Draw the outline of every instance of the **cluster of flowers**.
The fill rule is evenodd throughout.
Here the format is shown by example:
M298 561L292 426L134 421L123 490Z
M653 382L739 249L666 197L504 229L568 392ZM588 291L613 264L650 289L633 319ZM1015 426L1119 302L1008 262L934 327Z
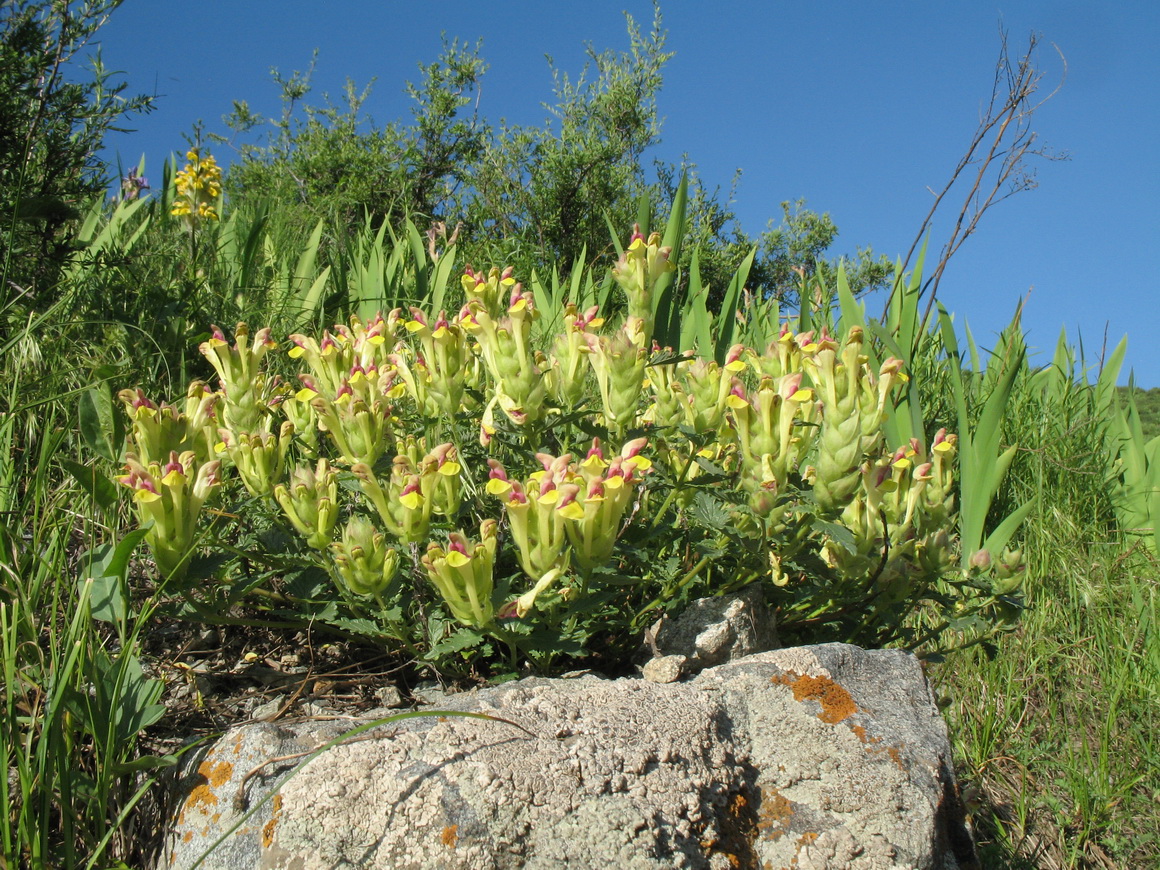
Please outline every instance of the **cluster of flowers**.
M199 148L192 148L186 153L187 164L175 175L176 196L171 209L171 215L182 217L191 228L204 220L217 220L220 216L218 204L222 191L221 183L222 172L212 155L202 156Z
M613 273L627 297L627 314L618 328L606 330L597 310L566 306L563 329L545 354L534 336L535 302L508 270L466 271L462 282L467 301L457 315L398 310L312 337L292 334L289 356L306 364L296 391L267 376L262 360L276 346L267 328L253 334L240 323L231 344L218 328L200 348L221 379L219 392L199 383L191 386L184 409L154 405L138 392L121 393L133 421L133 451L122 483L132 490L161 572L176 573L194 540L194 518L228 464L253 496L272 498L309 546L330 555L333 576L345 592L383 600L409 548L455 619L485 629L498 618L526 615L548 601L568 597L577 587L560 582L565 575L587 576L610 561L627 522L650 509L641 484L657 462L678 489L710 467L736 480L769 540L792 525L807 490L811 511L848 530L838 538L810 532L823 562L841 578L865 577L877 568L884 583L901 583L913 572L945 572L952 563L952 471L956 438L941 431L928 449L915 440L895 450L884 444L883 427L893 389L906 378L896 358L871 368L857 327L840 339L824 333L783 334L762 351L734 346L722 362L690 358L651 367L654 288L673 265L657 234L647 239L637 231ZM489 458L487 471L463 468L457 444L407 434L405 420L424 419L426 433L453 432L447 421L466 416L477 422L479 445L493 451L501 413L513 428L534 434L585 402L612 444L593 439L582 460L536 452L539 469L522 479L513 478L498 459ZM498 497L519 564L531 585L507 603L493 601L499 517L482 520L474 539L461 529L430 543L433 516L457 524L465 489ZM364 506L355 513L341 503L338 474L349 470ZM771 581L787 584L785 543L769 549ZM311 463L287 469L292 444ZM651 437L628 437L642 427Z

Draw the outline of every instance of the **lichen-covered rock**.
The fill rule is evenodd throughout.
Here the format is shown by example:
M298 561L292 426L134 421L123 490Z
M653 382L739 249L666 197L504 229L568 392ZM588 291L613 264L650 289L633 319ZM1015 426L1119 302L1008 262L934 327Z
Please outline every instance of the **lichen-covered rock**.
M286 775L309 751L351 727L351 722L247 725L229 732L189 768L158 868L190 868L206 850L205 870L311 870L337 867L408 868L709 868L964 868L973 864L973 849L958 806L946 731L916 659L904 653L831 644L764 653L707 670L686 682L661 684L635 679L528 680L447 698L439 707L500 716L524 728L487 720L431 716L385 725L325 751L286 781ZM275 794L217 846L213 843L274 788Z
M676 619L664 617L654 629L652 654L656 656L682 655L686 657L685 673L691 673L778 647L775 624L759 584L752 584L734 596L695 599Z

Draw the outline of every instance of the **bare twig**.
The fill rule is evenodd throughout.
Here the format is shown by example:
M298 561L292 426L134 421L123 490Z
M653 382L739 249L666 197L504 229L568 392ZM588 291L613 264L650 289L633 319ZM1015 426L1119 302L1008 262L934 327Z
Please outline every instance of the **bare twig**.
M1038 135L1031 127L1034 113L1062 88L1067 72L1066 59L1058 47L1053 45L1063 64L1063 71L1056 87L1044 97L1037 98L1044 73L1037 65L1036 53L1041 37L1036 32L1030 35L1026 52L1014 62L1009 52L1007 32L1000 27L1000 48L990 97L968 146L943 188L935 194L934 200L903 262L904 272L929 230L942 203L961 181L968 186L950 235L942 247L939 261L922 287L921 294L928 296L923 322L927 322L935 301L939 284L949 261L969 236L975 232L982 217L991 207L1017 193L1037 187L1034 168L1028 165L1031 159L1068 160L1066 152L1057 153L1036 144Z

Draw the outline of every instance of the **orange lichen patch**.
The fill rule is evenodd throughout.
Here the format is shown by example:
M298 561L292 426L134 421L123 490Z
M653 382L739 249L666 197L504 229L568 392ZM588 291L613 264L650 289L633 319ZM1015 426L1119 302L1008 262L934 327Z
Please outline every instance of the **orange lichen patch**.
M441 836L441 840L444 845L452 849L456 847L458 839L457 825L451 825L444 828Z
M859 740L865 744L873 744L881 742L881 738L868 735L864 726L856 724L851 726L851 730Z
M762 837L770 840L776 840L788 830L789 820L793 813L792 803L778 792L777 788L771 788L768 794L763 794L757 823L757 827Z
M790 867L782 870L790 870L798 866L800 853L803 847L807 847L818 839L819 834L814 832L804 832L798 840L794 856L791 860Z
M744 794L738 792L729 803L728 811L732 817L739 817L748 807L748 800Z
M905 771L905 766L901 757L901 754L898 747L894 746L889 746L886 751L892 760L899 768L901 770Z
M283 799L281 794L275 794L272 800L272 815L270 819L262 829L262 847L266 849L270 848L273 843L273 839L274 833L280 813L282 809Z
M218 797L214 790L220 787L231 779L233 772L233 765L227 762L214 762L208 756L199 766L197 773L204 781L194 786L183 806L178 818L179 824L183 822L187 810L200 807L205 808L218 804Z
M867 744L866 751L877 755L885 751L898 768L905 772L906 768L898 746L876 747L872 745L882 743L882 738L870 736L862 725L855 724L850 726L852 732L862 743Z
M773 683L790 686L796 701L815 700L821 704L822 711L818 718L829 724L837 724L860 710L847 690L826 676L813 677L806 675L800 675L790 670L783 674L770 678Z

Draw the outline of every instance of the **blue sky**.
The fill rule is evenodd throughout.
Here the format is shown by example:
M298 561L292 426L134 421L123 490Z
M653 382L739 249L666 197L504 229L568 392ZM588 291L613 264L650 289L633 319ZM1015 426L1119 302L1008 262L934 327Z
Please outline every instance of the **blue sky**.
M1064 71L1052 43L1067 57L1067 82L1035 117L1038 144L1070 153L1070 161L1037 163L1038 188L995 205L949 265L938 296L985 348L1009 321L1020 298L1027 297L1024 319L1036 363L1049 362L1062 326L1093 363L1128 333L1128 362L1141 386L1160 386L1160 320L1154 262L1160 251L1160 50L1160 4L1156 0L972 2L801 2L785 0L704 3L670 0L662 6L672 58L658 104L665 123L655 157L676 163L687 152L706 183L727 193L735 170L742 170L733 205L746 231L755 236L780 214L780 201L804 198L812 209L829 212L840 229L835 254L868 245L892 258L906 252L930 204L964 151L991 88L1001 25L1008 30L1011 54L1020 54L1032 29L1042 34L1040 57L1046 93ZM293 0L207 0L195 5L167 0L127 0L99 35L106 67L123 71L132 91L157 92L159 109L108 140L107 158L133 165L143 153L154 172L200 118L211 131L225 132L221 119L237 99L268 115L279 108L269 69L304 70L317 47L314 102L327 93L338 98L347 77L360 86L378 78L365 110L379 123L410 117L403 82L418 79L417 64L438 57L441 32L472 42L481 37L489 70L483 80L480 111L493 122L542 123L553 84L545 54L572 75L583 67L585 46L627 48L623 10L647 28L652 18L652 2L592 0L582 3L444 0L437 3ZM944 220L936 223L931 245L942 244L962 194L952 194Z

